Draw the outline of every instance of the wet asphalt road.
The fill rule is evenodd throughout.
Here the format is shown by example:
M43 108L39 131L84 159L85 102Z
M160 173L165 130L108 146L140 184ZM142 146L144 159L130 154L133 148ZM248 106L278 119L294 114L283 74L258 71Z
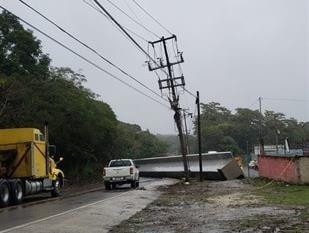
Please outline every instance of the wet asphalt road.
M110 191L102 190L88 193L72 197L63 198L51 200L48 200L44 203L39 204L35 203L31 206L31 198L27 204L22 204L17 206L1 209L0 210L0 232L7 229L25 224L41 219L51 216L55 215L89 204L106 199L114 197L122 193L130 191L129 185L123 185L114 190ZM146 183L153 181L155 179L141 179L140 184L141 188ZM42 194L41 197L36 197L36 202L37 198L41 199L46 199L49 195Z

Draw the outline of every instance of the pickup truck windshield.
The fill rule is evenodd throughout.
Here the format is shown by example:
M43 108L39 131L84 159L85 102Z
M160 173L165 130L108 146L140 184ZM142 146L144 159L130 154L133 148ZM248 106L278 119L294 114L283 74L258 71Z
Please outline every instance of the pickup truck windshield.
M132 165L130 161L131 160L117 160L115 161L111 161L110 165L108 166L111 167L119 167L126 166L130 166Z

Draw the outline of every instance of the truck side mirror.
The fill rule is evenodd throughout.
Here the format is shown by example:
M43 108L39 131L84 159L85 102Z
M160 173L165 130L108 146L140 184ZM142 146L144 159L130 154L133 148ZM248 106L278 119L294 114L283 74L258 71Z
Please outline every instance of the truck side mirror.
M57 164L63 161L63 157L60 157L58 161L55 163Z

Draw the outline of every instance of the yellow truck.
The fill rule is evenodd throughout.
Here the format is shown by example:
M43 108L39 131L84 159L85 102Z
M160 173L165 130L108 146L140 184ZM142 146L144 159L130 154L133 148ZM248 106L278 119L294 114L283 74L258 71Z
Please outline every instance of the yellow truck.
M48 142L48 130L46 125L44 135L39 129L31 128L0 129L0 207L4 207L13 204L17 204L22 202L25 196L35 194L42 192L51 192L51 196L58 196L64 184L64 173L56 167L58 162L62 161L62 158L56 163L52 157L51 148L55 151L54 146L50 146Z

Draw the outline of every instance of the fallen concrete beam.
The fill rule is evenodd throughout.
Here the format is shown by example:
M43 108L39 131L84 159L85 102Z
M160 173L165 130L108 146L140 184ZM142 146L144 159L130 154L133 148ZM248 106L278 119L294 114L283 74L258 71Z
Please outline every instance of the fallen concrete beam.
M232 152L219 152L217 153L206 153L202 154L203 170L203 175L205 179L212 180L226 180L235 179L243 176L243 172L233 157ZM139 159L135 160L135 162L139 167L140 175L146 177L159 177L180 178L184 176L182 158L181 154L176 156L172 156L151 158ZM188 164L191 177L199 175L199 159L197 154L192 154L187 156L188 160Z

